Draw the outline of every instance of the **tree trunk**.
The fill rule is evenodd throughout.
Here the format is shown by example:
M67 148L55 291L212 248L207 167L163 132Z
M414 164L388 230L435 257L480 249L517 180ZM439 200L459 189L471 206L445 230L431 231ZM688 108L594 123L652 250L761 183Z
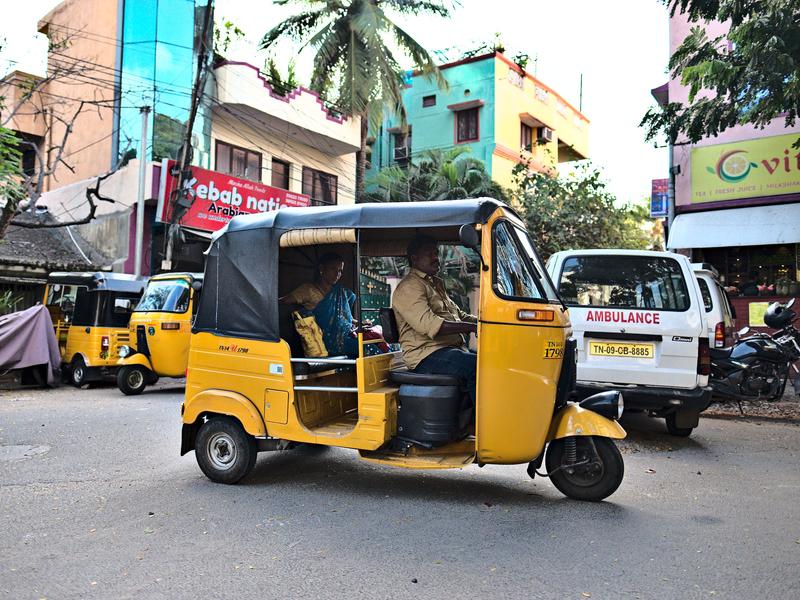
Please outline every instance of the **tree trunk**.
M365 113L360 116L361 121L360 126L360 149L357 153L355 202L358 203L364 201L366 168L367 148L367 141L369 125L368 117Z

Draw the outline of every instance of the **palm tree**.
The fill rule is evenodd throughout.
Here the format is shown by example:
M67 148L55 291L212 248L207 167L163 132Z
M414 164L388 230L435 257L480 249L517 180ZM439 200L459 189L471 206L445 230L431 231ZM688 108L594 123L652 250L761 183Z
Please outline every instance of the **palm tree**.
M366 142L370 125L380 124L383 108L388 107L399 114L401 121L405 124L405 112L402 102L403 81L402 68L387 44L391 43L412 59L415 65L424 75L435 78L440 87L448 86L431 55L406 32L391 20L386 11L412 15L431 13L446 17L450 13L440 2L421 0L274 0L277 5L295 4L303 6L305 10L285 20L266 33L261 43L261 49L270 49L281 37L288 37L316 49L311 85L312 89L326 96L334 96L337 107L345 113L361 117L361 132L360 149L357 155L356 190L356 201L363 199L366 167Z
M404 169L397 166L391 166L381 169L370 181L372 189L367 195L368 200L385 202L408 201L439 200L485 197L507 200L506 194L498 184L492 181L482 161L467 155L471 150L467 147L460 146L446 151L432 150L423 152Z

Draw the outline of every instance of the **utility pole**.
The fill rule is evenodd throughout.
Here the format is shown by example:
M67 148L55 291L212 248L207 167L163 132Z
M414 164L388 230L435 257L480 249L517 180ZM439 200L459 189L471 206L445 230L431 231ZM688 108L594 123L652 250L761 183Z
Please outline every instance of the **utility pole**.
M167 231L167 244L162 267L168 270L172 268L172 258L174 246L174 242L179 230L178 222L191 205L191 200L184 197L185 182L190 179L189 167L191 160L191 151L192 133L199 102L201 98L205 84L207 72L207 58L208 50L207 43L213 8L213 3L209 0L206 6L198 56L196 79L192 89L190 112L186 127L185 138L181 151L179 166L179 177L174 200L171 198L166 200L172 205L170 221Z
M135 264L134 269L134 275L137 277L141 276L141 266L143 250L144 208L146 172L148 162L146 153L147 147L148 123L150 110L150 106L143 106L139 108L142 117L141 150L139 157L139 183L136 214Z

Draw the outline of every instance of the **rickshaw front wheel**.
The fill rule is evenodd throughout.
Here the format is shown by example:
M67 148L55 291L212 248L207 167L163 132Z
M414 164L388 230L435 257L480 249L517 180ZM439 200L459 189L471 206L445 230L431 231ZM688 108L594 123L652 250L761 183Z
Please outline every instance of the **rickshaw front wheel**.
M229 417L212 417L202 425L197 435L195 445L195 453L198 464L205 475L216 483L235 484L247 475L255 465L257 454L257 447L254 438L247 434L239 422Z
M624 475L624 463L621 453L613 441L607 438L594 436L578 436L553 440L548 446L545 461L547 470L555 487L569 498L586 501L600 501L614 493L621 483ZM573 440L575 445L571 447Z
M119 368L117 374L117 384L119 389L126 395L137 395L143 392L147 384L149 372L143 367L136 365L131 366L124 366Z

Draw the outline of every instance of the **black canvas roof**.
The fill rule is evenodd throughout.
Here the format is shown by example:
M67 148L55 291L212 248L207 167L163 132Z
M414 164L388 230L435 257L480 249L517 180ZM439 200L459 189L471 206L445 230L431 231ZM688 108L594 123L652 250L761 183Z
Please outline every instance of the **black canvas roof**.
M147 282L147 278L141 277L137 278L133 275L110 272L53 272L48 277L48 283L60 283L66 285L86 285L90 291L106 291L130 293L141 293Z

